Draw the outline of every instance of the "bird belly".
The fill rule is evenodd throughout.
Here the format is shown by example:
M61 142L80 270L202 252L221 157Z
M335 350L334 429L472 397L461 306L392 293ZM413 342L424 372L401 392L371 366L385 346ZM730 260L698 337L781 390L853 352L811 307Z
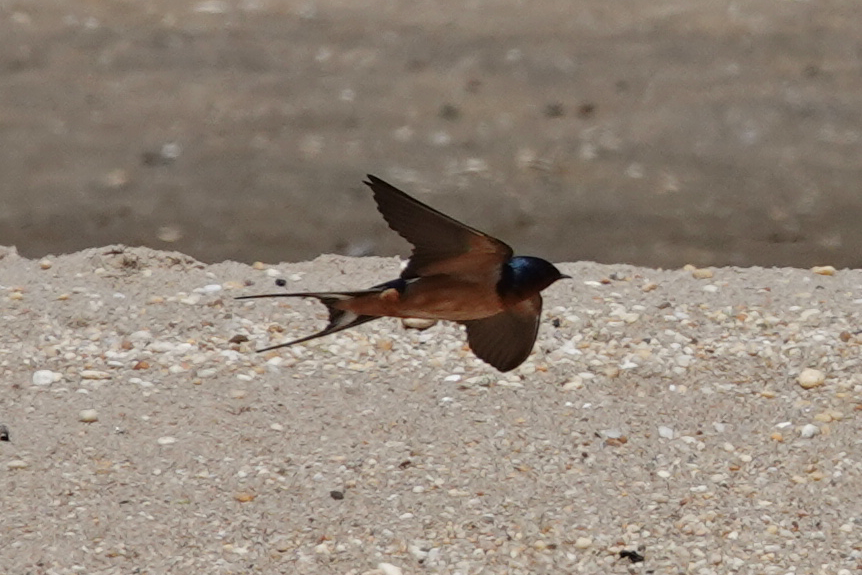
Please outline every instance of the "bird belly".
M504 306L496 291L495 286L454 280L447 276L424 277L412 282L400 293L394 288L375 293L359 296L351 300L340 302L335 306L363 315L440 319L455 321L462 321L485 318L496 314L504 310Z

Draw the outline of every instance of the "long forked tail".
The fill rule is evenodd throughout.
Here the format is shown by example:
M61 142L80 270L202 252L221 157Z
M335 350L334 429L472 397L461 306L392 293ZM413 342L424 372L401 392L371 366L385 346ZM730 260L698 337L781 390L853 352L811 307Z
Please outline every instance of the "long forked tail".
M360 315L354 312L333 307L337 302L351 299L367 292L310 292L308 293L288 293L266 294L236 297L236 299L252 299L278 297L303 298L309 297L318 299L327 307L329 314L329 322L326 328L317 333L288 342L256 350L258 353L294 345L338 332L377 319L379 316Z

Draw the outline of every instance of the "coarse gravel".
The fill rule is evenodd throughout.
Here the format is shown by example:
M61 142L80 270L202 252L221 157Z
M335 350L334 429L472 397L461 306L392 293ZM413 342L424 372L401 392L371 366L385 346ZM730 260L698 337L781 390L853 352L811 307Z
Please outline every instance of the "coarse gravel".
M559 282L545 292L545 310L535 354L511 374L500 374L471 355L459 326L443 322L419 331L388 318L291 348L258 354L253 349L314 332L325 324L326 310L314 301L277 299L240 302L234 296L272 291L359 289L397 276L398 259L322 256L314 261L282 265L202 264L183 254L112 245L39 261L20 258L12 248L0 248L0 423L9 433L0 444L0 574L258 573L367 575L444 574L853 574L862 568L862 455L860 448L862 270L736 268L660 270L590 263L561 264L574 281Z

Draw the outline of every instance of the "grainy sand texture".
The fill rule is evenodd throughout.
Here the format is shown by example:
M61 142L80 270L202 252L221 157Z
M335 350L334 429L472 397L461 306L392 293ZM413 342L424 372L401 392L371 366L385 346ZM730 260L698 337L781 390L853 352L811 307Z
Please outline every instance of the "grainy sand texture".
M311 300L235 301L233 296L274 291L274 278L284 278L289 290L362 288L398 275L398 259L321 257L312 262L252 267L230 262L207 266L181 254L112 245L39 261L20 258L11 247L0 251L0 423L8 428L9 441L0 441L0 573L6 574L438 574L853 574L862 567L862 535L859 341L862 271L786 269L659 270L587 263L560 264L574 279L546 290L544 318L534 356L513 373L501 375L470 354L459 326L441 323L420 332L389 318L292 348L257 355L253 349L316 331L326 323L325 309Z

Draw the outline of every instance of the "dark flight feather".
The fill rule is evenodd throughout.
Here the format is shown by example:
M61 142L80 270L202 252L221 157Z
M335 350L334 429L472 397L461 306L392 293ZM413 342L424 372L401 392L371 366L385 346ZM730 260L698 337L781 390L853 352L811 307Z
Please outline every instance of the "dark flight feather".
M390 227L415 247L401 277L406 279L441 274L475 274L478 269L496 269L513 256L513 249L503 242L464 224L428 206L373 175L368 175L365 183L372 189L378 209Z
M530 298L524 300L502 312L486 318L461 322L466 326L469 345L476 356L502 372L510 371L525 361L532 351L537 336L542 307L542 296L537 294Z

